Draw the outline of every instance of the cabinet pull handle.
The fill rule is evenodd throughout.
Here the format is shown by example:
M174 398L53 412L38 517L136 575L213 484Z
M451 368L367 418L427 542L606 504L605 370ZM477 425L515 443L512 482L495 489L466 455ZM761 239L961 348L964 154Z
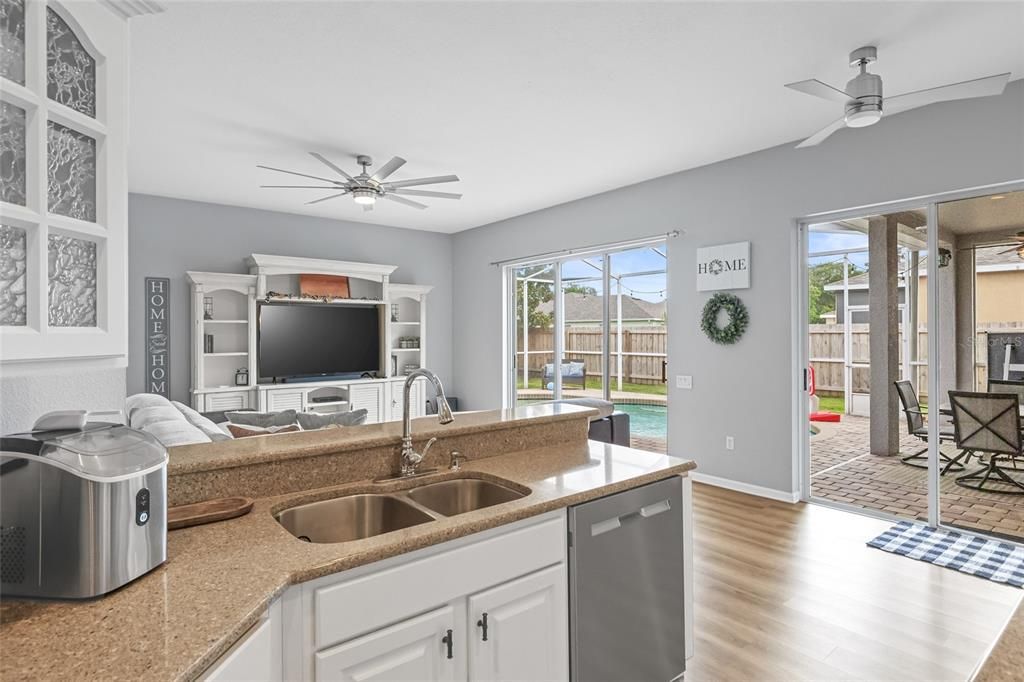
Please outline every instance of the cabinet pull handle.
M477 625L482 628L482 641L488 641L488 616L487 612L483 612L481 619L477 621Z
M445 637L442 637L442 642L446 644L446 648L447 654L446 655L447 659L453 659L453 632L451 629L447 629Z

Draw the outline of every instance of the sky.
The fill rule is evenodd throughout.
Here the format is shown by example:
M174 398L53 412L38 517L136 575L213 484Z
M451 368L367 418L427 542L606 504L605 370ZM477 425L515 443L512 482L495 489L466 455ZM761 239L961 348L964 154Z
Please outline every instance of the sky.
M615 253L611 255L611 269L613 275L635 272L666 270L666 259L654 251L649 246L643 248ZM654 302L664 301L667 296L666 273L655 275L622 277L623 294ZM595 289L599 295L603 292L602 272L578 259L564 263L562 273L563 280L580 277L589 278L579 284ZM600 257L586 259L600 267ZM613 279L612 292L617 290ZM657 248L664 253L665 249L662 245Z
M867 234L853 231L846 233L816 231L812 225L808 237L809 253L849 248L866 248L868 244ZM867 251L859 253L853 253L849 255L851 263L863 268L867 267ZM843 259L841 255L809 258L808 263L814 265L829 262L837 262Z

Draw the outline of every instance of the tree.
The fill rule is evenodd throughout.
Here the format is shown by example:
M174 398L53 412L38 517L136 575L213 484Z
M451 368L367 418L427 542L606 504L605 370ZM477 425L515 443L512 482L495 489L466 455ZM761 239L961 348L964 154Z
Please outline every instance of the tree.
M823 322L822 315L836 310L836 298L833 293L824 290L825 285L843 281L843 261L817 264L808 268L808 284L809 322L813 324ZM853 277L866 271L851 263L849 267L849 276Z
M527 308L529 314L528 323L530 328L546 328L552 325L552 315L537 310L541 303L553 300L553 285L549 282L538 280L530 280L526 289L528 293ZM524 282L516 280L516 319L521 322L523 318L523 292ZM523 278L540 273L551 266L539 266L541 267L519 270L516 275Z

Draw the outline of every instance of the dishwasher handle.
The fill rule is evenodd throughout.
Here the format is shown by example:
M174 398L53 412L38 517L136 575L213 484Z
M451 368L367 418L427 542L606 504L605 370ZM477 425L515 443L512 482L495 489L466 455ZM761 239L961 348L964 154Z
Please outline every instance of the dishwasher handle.
M620 515L601 521L591 524L591 537L596 537L605 533L618 529L624 524L633 521L649 518L670 510L672 508L669 499L663 499L663 500L644 506L637 510Z

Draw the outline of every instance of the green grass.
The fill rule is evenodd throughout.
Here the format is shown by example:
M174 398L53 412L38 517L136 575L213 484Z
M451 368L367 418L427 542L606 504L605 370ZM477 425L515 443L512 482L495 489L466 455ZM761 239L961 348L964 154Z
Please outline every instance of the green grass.
M622 385L622 391L626 392L653 395L667 395L667 385L659 383L657 384L643 384L629 383L624 381ZM544 389L541 377L531 377L529 381L529 388L540 390ZM588 377L587 384L587 388L596 390L600 388L600 380L596 377L592 379ZM519 390L524 388L521 376L516 383ZM575 382L566 389L569 390L578 389L579 385ZM613 390L617 390L616 380L612 376L611 383Z
M845 404L843 396L819 396L819 411L845 414ZM926 403L921 403L921 411L926 415L928 411L928 407Z

